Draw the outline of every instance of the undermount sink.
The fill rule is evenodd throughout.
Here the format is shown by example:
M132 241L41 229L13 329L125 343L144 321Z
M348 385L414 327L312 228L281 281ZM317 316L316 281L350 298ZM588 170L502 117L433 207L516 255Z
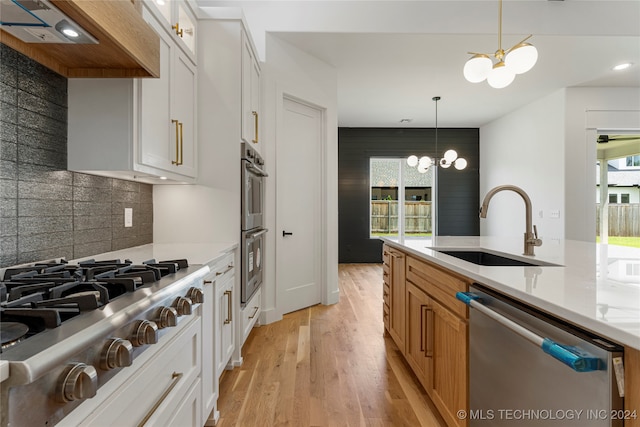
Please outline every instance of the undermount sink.
M469 262L479 265L488 266L558 266L558 265L542 261L534 260L524 260L516 258L506 254L502 255L484 250L480 249L463 249L441 248L428 248L439 252Z

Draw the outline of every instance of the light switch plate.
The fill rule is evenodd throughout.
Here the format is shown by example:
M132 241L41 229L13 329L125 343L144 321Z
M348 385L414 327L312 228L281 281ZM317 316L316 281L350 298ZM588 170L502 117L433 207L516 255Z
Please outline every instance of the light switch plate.
M133 209L131 208L124 208L124 226L127 227L132 227L133 223Z

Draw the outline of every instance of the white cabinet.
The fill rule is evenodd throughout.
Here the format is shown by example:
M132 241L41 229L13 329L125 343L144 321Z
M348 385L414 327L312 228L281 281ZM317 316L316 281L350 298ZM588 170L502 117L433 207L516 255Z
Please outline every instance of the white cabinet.
M216 333L217 333L215 354L216 370L218 377L220 376L230 361L235 346L234 331L234 289L234 283L233 274L216 282L216 307L217 311L216 316Z
M219 390L219 377L229 360L230 355L234 348L234 342L229 336L229 330L233 330L233 309L229 312L229 301L233 302L234 264L235 252L227 252L209 264L211 272L204 280L203 290L204 294L204 302L202 306L202 403L202 420L208 425L214 425L218 419L217 402ZM224 323L229 318L230 322Z
M69 106L68 149L68 169L83 172L153 183L162 183L164 178L181 182L194 182L197 175L196 95L197 73L195 64L178 45L172 36L144 4L142 17L160 35L160 77L140 79L70 79L68 83Z
M242 33L242 77L241 81L242 103L242 133L241 138L244 142L259 143L260 100L261 81L260 78L260 67L249 38L245 30Z
M177 43L192 59L195 63L197 20L195 15L188 2L183 0L162 1L164 2L154 1L148 2L147 5L151 11L155 14L162 23L164 28L171 34Z
M199 14L198 59L198 111L201 118L198 124L198 132L200 139L201 162L198 182L205 186L213 187L236 193L240 191L240 142L247 142L259 152L264 152L260 129L263 124L261 108L261 75L260 64L249 33L246 28L243 20L224 8L204 7Z
M261 288L259 288L247 303L241 310L241 314L240 316L242 320L241 327L241 346L245 342L253 327L257 324L261 311Z

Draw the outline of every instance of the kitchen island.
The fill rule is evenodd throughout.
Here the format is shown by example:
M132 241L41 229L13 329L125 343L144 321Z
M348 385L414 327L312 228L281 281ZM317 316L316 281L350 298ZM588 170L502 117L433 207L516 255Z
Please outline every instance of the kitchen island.
M455 299L456 292L468 290L468 286L477 283L535 309L610 340L625 347L625 407L637 410L640 406L638 391L640 355L640 277L637 270L640 263L640 250L636 249L574 241L549 240L536 249L536 256L523 256L522 238L484 237L382 238L385 244L383 251L385 275L385 328L400 348L449 425L468 425L465 420L456 419L455 410L467 401L466 392L455 400L456 391L468 389L468 313L465 305ZM522 261L527 261L540 266L496 266L478 265L441 252L439 250L480 250ZM425 322L436 326L431 336L422 330ZM449 383L438 378L446 368L449 372ZM625 425L637 425L637 420L628 420ZM401 306L407 315L397 315ZM425 352L427 362L417 356ZM445 330L438 330L438 325L444 326ZM454 359L461 352L465 356ZM422 307L428 307L425 314ZM393 286L394 281L401 286Z

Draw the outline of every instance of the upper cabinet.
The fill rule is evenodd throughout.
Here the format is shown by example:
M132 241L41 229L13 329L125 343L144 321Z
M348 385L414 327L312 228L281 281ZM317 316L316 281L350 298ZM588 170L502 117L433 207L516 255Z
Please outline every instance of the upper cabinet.
M178 45L190 58L194 63L196 60L196 42L197 20L195 15L189 3L185 0L175 0L171 1L165 0L148 0L147 4L149 8L172 36Z
M200 163L198 183L205 186L223 189L236 194L240 192L240 165L241 143L246 142L258 151L264 151L260 132L261 120L261 84L260 63L241 13L235 14L227 8L204 7L200 9L198 25L198 111L201 118L198 123Z
M142 16L160 36L160 78L153 79L70 79L68 86L69 100L68 169L78 171L152 183L187 182L192 184L197 176L197 117L196 98L197 72L195 64L178 44L171 31L145 4Z
M67 77L158 77L160 73L159 37L140 15L140 6L138 1L86 0L57 0L53 3L60 11L80 26L99 42L95 44L79 44L52 42L32 43L21 40L0 27L0 42L22 53L49 68Z
M255 54L250 40L246 32L242 32L242 78L241 82L242 100L242 132L241 139L245 142L259 144L260 97L261 86L260 73L260 67Z

